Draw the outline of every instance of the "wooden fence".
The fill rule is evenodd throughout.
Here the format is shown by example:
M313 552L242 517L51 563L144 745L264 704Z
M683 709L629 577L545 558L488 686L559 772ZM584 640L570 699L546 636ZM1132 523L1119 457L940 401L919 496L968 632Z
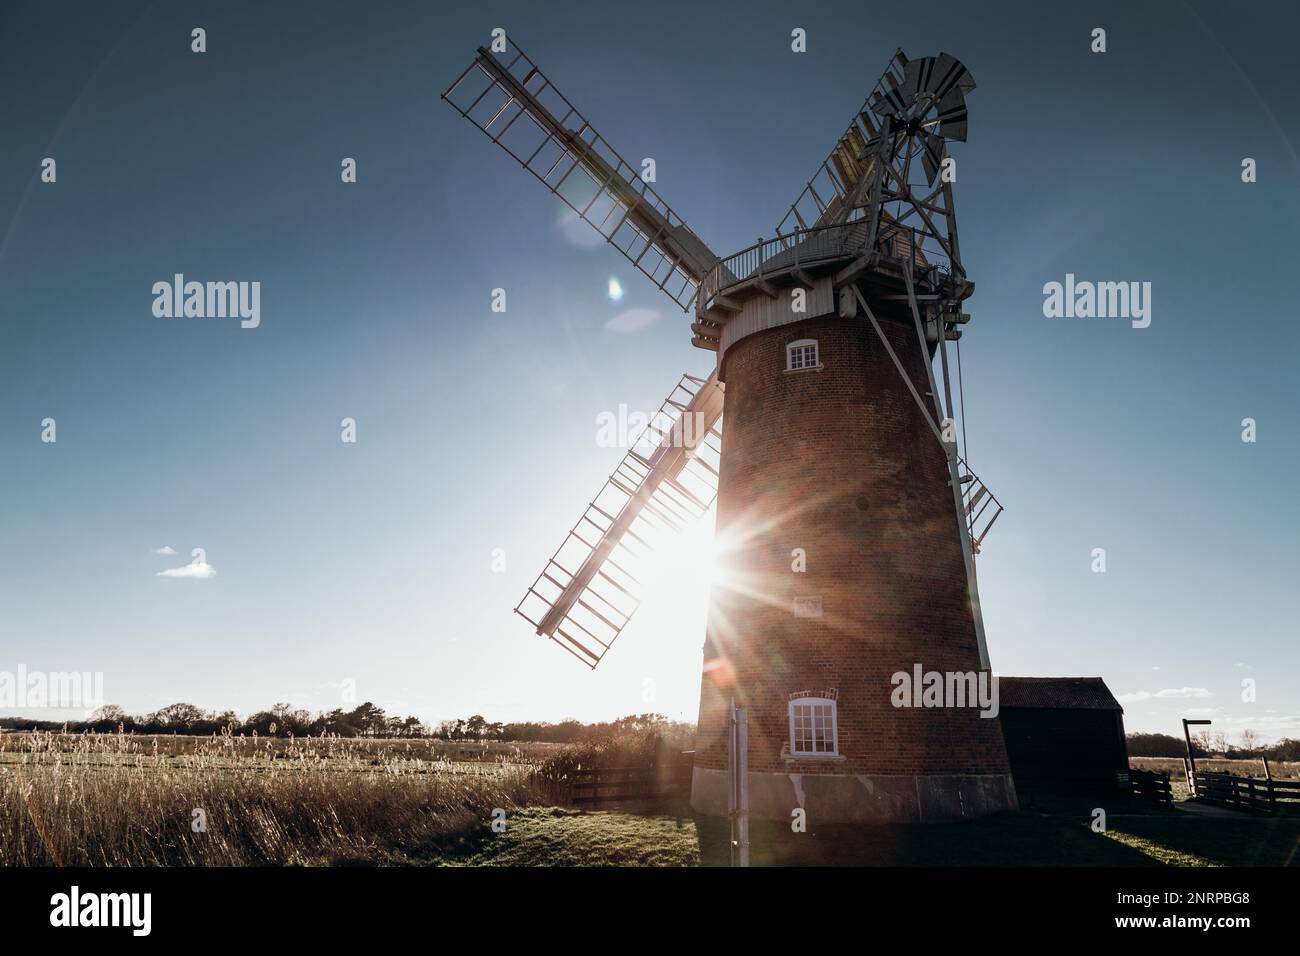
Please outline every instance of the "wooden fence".
M680 762L649 767L629 768L597 768L581 769L570 772L570 801L577 806L597 806L688 797L690 792L692 771L692 762Z
M1172 790L1170 776L1167 772L1149 771L1130 769L1128 773L1131 792L1136 796L1164 805L1172 806Z
M1251 812L1300 814L1300 780L1283 780L1242 777L1231 774L1196 770L1192 776L1194 798L1207 803Z

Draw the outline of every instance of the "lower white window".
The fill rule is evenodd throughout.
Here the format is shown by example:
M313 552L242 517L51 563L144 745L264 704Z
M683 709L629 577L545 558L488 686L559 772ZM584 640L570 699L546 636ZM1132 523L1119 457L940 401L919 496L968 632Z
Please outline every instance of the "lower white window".
M838 752L836 701L828 698L803 697L789 701L790 752L794 755L837 756Z

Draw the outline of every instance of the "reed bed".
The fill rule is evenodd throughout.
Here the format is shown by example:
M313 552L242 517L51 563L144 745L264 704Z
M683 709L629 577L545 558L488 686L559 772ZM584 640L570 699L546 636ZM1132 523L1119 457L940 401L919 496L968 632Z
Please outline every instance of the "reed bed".
M492 811L555 801L556 789L537 756L516 752L479 753L477 760L423 746L427 741L377 743L339 738L186 738L182 746L168 746L168 739L120 734L23 733L0 737L0 866L301 865L382 862L451 853L490 829Z

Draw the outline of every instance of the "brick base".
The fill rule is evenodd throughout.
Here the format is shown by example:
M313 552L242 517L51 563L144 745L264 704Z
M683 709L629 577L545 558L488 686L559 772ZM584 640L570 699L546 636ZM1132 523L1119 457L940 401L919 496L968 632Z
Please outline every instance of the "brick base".
M809 824L859 824L951 822L1018 808L1011 774L870 775L750 773L750 813L753 818L791 822L793 809L804 808ZM692 808L708 817L728 815L727 771L698 768L693 771Z

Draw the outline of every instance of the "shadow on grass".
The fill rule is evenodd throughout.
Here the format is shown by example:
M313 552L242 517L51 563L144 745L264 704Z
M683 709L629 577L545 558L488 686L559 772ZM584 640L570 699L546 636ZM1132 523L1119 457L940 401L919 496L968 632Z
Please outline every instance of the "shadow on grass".
M1299 863L1300 820L1208 817L1111 795L1106 799L1076 797L1033 801L1034 809L945 824L855 826L810 824L806 833L794 833L784 821L751 821L750 861L753 866L1098 866L1143 867L1174 865L1285 866ZM479 866L729 866L731 861L730 831L727 819L696 816L684 802L608 810L588 810L536 807L512 811L501 834L485 826L432 841L390 863ZM1092 830L1093 810L1100 805L1107 812L1107 833Z
M942 824L908 825L810 825L807 833L792 833L788 824L761 820L751 823L750 865L765 866L1153 866L1155 861L1141 851L1091 832L1085 820L1006 812L977 820ZM698 820L702 865L729 865L730 856L728 821L703 818Z

